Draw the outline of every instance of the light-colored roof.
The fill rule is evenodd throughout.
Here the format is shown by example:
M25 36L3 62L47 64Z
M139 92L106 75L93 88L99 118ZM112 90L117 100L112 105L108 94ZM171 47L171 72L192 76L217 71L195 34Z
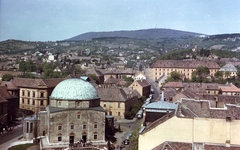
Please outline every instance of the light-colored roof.
M67 79L59 83L54 89L50 97L51 99L68 100L89 100L93 99L98 98L98 95L95 89L92 85L92 84L79 78L69 78L71 79Z
M171 110L175 110L177 108L177 104L172 103L164 101L156 101L158 102L149 103L149 104L145 106L147 112L148 111L152 111L156 112L157 111L161 112L162 109L162 111Z
M220 69L219 71L228 72L237 72L237 70L235 66L229 63L225 65L221 68Z

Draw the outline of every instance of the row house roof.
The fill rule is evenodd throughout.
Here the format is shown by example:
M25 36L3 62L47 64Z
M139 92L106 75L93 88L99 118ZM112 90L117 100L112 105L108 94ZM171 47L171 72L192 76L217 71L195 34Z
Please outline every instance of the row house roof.
M208 143L196 143L190 142L192 143L183 142L167 141L163 143L162 143L156 147L151 150L155 150L186 150L190 150L194 148L204 150L238 150L240 149L240 145L231 145L231 147L225 147L227 146L222 144L218 144L212 143L214 144Z
M236 120L240 120L240 106L232 104L225 104L223 108L219 108L211 107L211 101L209 100L199 100L182 98L177 104L177 108L176 110L166 114L166 115L158 119L145 128L146 129L142 132L147 132L157 126L161 124L174 116L182 118L209 118L224 119L228 118Z
M183 88L183 83L181 82L168 82L164 85L162 86L165 88Z
M0 97L3 97L5 99L10 99L14 97L7 91L7 87L5 86L0 86Z
M240 89L235 86L236 85L229 83L231 84L219 85L219 90L220 88L222 92L240 92Z
M47 79L38 79L22 78L14 78L11 80L16 86L20 87L33 88L53 88L59 83L65 79L61 78Z
M211 107L211 101L209 100L200 100L188 99L182 98L180 101L179 106L177 112L176 111L177 116L191 117L208 118L226 119L228 117L232 117L232 119L239 120L240 120L240 106L239 106L232 104L227 104L222 108L216 108Z
M183 60L158 60L150 66L152 67L150 68L187 68L194 69L200 66L205 66L209 68L210 69L220 69L220 67L216 62L212 61L206 61L190 60L185 61Z
M115 87L110 87L112 88L97 88L98 95L101 99L101 101L105 101L120 102L124 102L128 100L128 95L130 95L126 93L123 89ZM129 96L132 97L132 95Z
M137 82L140 86L144 87L151 86L151 85L147 80L143 79L141 80L136 80L133 82Z
M8 90L18 90L19 89L13 82L9 81L1 81L0 84L0 86L6 86Z

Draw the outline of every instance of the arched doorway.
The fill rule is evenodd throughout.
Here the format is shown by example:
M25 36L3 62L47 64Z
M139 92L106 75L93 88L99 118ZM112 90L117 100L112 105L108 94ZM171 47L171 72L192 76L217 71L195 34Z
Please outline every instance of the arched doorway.
M85 144L87 140L87 135L84 131L84 133L82 133L82 139Z
M72 144L74 143L74 133L71 133L69 137L69 143Z

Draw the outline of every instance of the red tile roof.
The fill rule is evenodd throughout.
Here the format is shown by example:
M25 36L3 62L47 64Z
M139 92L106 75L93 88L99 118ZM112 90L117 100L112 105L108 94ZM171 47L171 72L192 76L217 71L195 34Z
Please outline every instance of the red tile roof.
M136 80L137 84L138 82L140 86L141 85L143 87L151 86L147 80L143 79L141 80Z
M47 79L38 79L22 78L15 78L11 80L17 87L21 87L34 88L53 88L59 83L65 79L61 78Z
M240 92L240 89L238 88L233 84L228 84L226 85L219 85L219 90L220 88L222 92Z
M158 60L150 66L152 67L150 68L184 68L195 69L199 66L205 66L209 68L210 69L220 69L220 67L216 62L212 61L203 61L193 60L189 61L188 59L188 61L180 60Z
M7 91L7 87L5 86L0 86L0 96L6 99L10 99L14 97Z
M12 83L14 82L8 81L1 81L0 86L7 86L7 89L10 90L18 90L19 88L14 84Z
M183 83L181 82L167 82L164 86L163 84L163 88L183 88Z

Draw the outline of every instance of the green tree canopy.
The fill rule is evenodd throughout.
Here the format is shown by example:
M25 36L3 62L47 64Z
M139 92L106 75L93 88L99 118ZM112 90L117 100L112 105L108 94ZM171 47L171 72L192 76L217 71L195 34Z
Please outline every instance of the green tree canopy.
M10 81L14 76L10 74L4 74L2 78L2 81Z
M221 77L223 77L223 72L221 71L217 71L214 76L218 78Z

